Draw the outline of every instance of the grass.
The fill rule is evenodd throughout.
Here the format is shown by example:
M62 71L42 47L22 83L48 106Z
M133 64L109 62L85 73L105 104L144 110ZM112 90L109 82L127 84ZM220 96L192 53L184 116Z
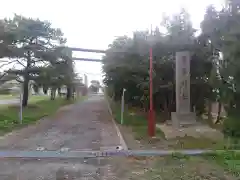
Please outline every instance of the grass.
M240 153L229 151L221 153L215 153L196 156L190 156L184 155L177 153L167 156L163 157L153 157L154 163L148 165L146 170L144 174L145 175L143 179L167 179L171 180L176 179L184 179L188 180L203 179L239 179L240 175ZM137 178L140 179L142 178Z
M175 154L169 157L154 157L158 164L155 169L153 166L148 173L147 171L143 179L146 179L150 177L157 177L160 173L162 179L178 179L182 176L187 177L184 179L211 179L211 177L220 179L226 176L225 171L231 174L235 177L240 177L240 152L236 152L230 151L226 141L216 141L206 138L202 137L196 138L188 136L180 137L172 140L162 141L158 141L161 149L161 143L167 143L168 149L205 149L226 150L221 153L218 152L209 154L194 156L186 156L179 154ZM132 110L126 109L124 115L124 126L129 126L132 130L134 138L138 140L146 139L147 135L147 121L146 117ZM119 103L114 103L110 101L114 117L117 123L120 123L121 115L121 108ZM164 133L160 130L156 129L157 133L156 134L157 137L164 137ZM200 172L196 172L200 169L204 169ZM240 145L239 147L234 149L239 149Z
M23 120L21 125L19 122L19 105L14 105L0 106L0 134L3 134L11 131L14 129L30 124L35 122L43 117L51 115L55 112L62 106L76 102L76 100L70 100L68 101L64 99L66 98L58 98L54 100L50 100L49 97L44 97L46 96L40 97L36 96L32 96L29 100L29 105L23 109Z
M148 136L148 132L147 134L148 130L148 127L146 126L142 126L134 127L133 125L133 129L132 127L134 134L135 132L135 139L138 140L146 139ZM163 138L164 136L163 132L159 129L156 129L156 137L159 138Z
M144 180L151 180L155 179L164 180L177 180L181 179L188 180L215 180L219 179L224 180L238 180L239 176L232 171L228 170L222 166L220 166L213 161L203 158L199 156L186 156L179 154L174 154L169 156L161 157L145 157L137 158L139 157L124 158L122 157L118 159L123 164L120 165L116 163L115 167L111 169L115 169L115 175L121 179ZM117 159L118 158L111 159L111 163Z
M45 96L35 95L31 95L30 97L29 95L29 100L30 102L34 102L46 99L49 99L49 96ZM4 100L15 99L19 99L19 95L0 95L0 100Z
M219 149L225 149L224 142L220 141L215 141L211 139L204 137L199 137L197 138L189 136L184 136L186 137L179 137L175 139L169 140L169 141L174 143L169 143L169 148L176 149Z
M125 109L125 111L123 117L124 121L122 125L131 127L134 134L135 139L139 140L148 138L148 133L147 135L148 130L147 123L147 119L144 115L139 113L135 110L133 110ZM111 105L116 122L120 124L121 122L121 107L119 103L112 103L111 101ZM156 137L159 138L165 138L164 134L160 129L156 129Z
M240 152L232 151L225 151L223 152L219 152L206 154L202 156L204 158L210 161L214 162L223 167L227 170L235 175L235 176L240 177Z
M29 97L29 103L33 103L44 100L49 100L50 97L49 96L39 95L33 95Z
M205 137L197 137L199 138L188 136L184 136L186 137L179 137L174 139L168 140L167 144L168 148L173 149L210 149L223 150L236 149L240 149L240 141L232 143L233 140L226 139L222 140L215 140ZM147 118L145 114L140 113L135 109L129 109L125 108L123 125L126 126L130 126L134 134L134 138L137 140L146 139L148 136L147 131L148 133L147 124ZM113 113L116 122L120 124L121 118L121 108L120 103L115 103L110 101L110 103ZM163 132L158 128L156 128L156 137L158 137L165 140L165 136ZM164 141L160 141L161 144Z
M1 94L0 96L0 100L6 100L11 99L15 99L19 96L15 95L10 95L12 94L7 95L9 94L5 95Z
M223 169L233 174L234 176L239 177L240 177L240 151L226 150L218 151L217 149L216 151L212 153L207 153L202 155L194 156L196 157L201 159L201 158L206 160L213 165L216 164L222 167L223 167ZM185 159L192 160L193 156L188 156L180 154L173 154L172 158Z
M211 154L200 156L185 156L180 154L167 157L163 159L157 161L158 166L163 165L161 161L165 161L165 165L171 166L165 171L161 171L162 173L158 170L157 172L161 174L163 179L178 179L177 176L183 179L229 179L233 179L229 177L232 176L238 179L240 176L240 154L229 152L224 152L226 153L218 154L214 153L210 155Z

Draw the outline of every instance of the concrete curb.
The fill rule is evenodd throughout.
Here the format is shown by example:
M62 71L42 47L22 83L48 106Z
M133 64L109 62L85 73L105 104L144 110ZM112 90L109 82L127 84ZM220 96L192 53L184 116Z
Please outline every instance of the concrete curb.
M113 114L111 108L107 99L106 98L105 96L105 101L107 102L108 110L111 116L111 119L117 132L118 138L119 136L121 147L122 145L123 150L128 150L127 144L126 143L121 133L121 132L118 127L113 117Z

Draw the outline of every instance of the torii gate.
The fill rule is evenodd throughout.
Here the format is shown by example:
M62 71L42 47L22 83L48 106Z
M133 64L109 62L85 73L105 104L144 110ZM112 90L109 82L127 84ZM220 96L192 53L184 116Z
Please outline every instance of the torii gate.
M149 136L153 137L155 134L156 123L155 122L155 114L153 108L153 95L152 88L153 90L152 79L152 46L150 47L149 56L149 64L150 66L149 71L150 79L149 84L150 94L149 92L150 100L150 105L148 117L148 132ZM106 53L106 51L105 50L89 49L79 48L71 47L73 48L68 48L72 51L70 52L75 51L90 52L97 53ZM72 57L72 60L83 61L100 62L102 62L102 60L98 59L94 59L82 58ZM119 50L118 52L114 52L117 53L121 53Z
M74 51L88 52L99 53L106 53L106 51L104 50L91 49L79 48L73 47L69 47L67 48L70 56L72 60L78 61L82 61L97 62L102 62L102 60L100 59L96 59L84 58L72 57L73 50ZM85 91L84 89L84 93L86 93ZM77 95L79 93L78 91Z
M75 51L88 52L99 53L103 54L107 52L104 50L91 49L77 48L72 47L74 48L69 47L69 48L71 51L71 52ZM102 62L102 60L100 59L94 59L84 58L72 57L72 60L81 61L85 61L98 62Z
M104 157L109 156L119 155L124 156L135 155L140 156L141 152L133 152L125 151L125 153L116 153L115 151L110 155L112 151L108 152L96 151L89 152L91 153L85 151L71 152L66 151L61 153L53 151L43 151L39 149L39 148L43 148L41 147L40 147L35 151L0 151L0 158L14 158L16 159L21 158L19 159L26 158L40 159L59 158L84 158L82 157L89 158ZM68 52L72 60L83 61L102 62L102 60L100 59L94 59L71 57L72 51L75 51L89 52L100 53L106 53L106 51L104 50L89 49L77 48L68 48ZM146 152L142 152L144 156L149 155L161 155L163 156L172 154L172 151L165 152L161 151L156 152L156 151L150 152L148 150L147 154ZM194 155L192 154L201 154L205 153L205 151L199 152L195 152L195 150L191 151L191 150L187 152L185 151L179 153ZM152 49L150 49L150 76L152 73L151 65L152 63ZM154 126L153 121L149 120L149 130L153 131L153 124ZM153 132L148 134L152 136ZM150 87L151 89L151 84Z

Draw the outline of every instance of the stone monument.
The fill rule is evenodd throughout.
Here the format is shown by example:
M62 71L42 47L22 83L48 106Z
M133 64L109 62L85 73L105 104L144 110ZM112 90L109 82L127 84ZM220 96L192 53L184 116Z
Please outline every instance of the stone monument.
M206 125L196 121L196 116L194 112L191 112L190 97L190 52L183 51L176 53L176 112L171 112L171 121L164 124L156 124L157 128L159 128L164 132L166 139L169 139L187 136L195 137L196 138L203 137L215 140L222 139L223 135L218 131L209 127Z
M191 112L190 99L190 52L186 51L181 51L183 52L177 52L176 55L176 63L175 61L176 67L176 112L172 112L171 114L172 124L174 127L178 127L188 125L195 124L196 122L196 117L194 112Z

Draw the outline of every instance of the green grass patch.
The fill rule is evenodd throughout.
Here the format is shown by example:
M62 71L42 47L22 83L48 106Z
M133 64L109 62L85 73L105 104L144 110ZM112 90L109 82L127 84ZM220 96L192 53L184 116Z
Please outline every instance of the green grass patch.
M133 130L135 139L140 140L148 138L148 128L145 124L145 126L133 126L132 129ZM160 129L156 128L156 137L159 138L165 138L165 135L164 134Z
M201 156L210 161L212 161L223 167L227 170L233 173L234 173L235 176L240 177L240 152L232 151L227 151L217 152L216 150L216 153L208 153Z
M45 95L32 95L30 96L29 97L29 103L34 103L39 101L48 100L50 99L50 97Z
M11 131L16 128L20 128L21 127L35 122L45 116L51 115L54 113L62 106L76 102L76 100L65 100L65 98L58 98L54 100L50 100L49 97L44 99L36 97L37 98L29 100L29 105L23 109L23 120L21 125L19 122L19 112L20 108L19 105L13 105L1 106L0 109L0 134L3 134Z
M126 108L124 112L123 119L123 125L126 126L130 126L132 129L133 130L135 139L139 140L148 138L148 128L147 117L142 114L139 113L135 110ZM112 103L110 103L113 113L115 119L117 123L121 124L121 108L120 103L114 103L110 101ZM156 128L156 137L161 138L165 138L165 136L163 132L160 129Z
M196 137L186 136L185 137L181 137L174 139L168 141L175 142L173 143L169 143L169 147L173 149L225 149L224 146L224 142L220 141L215 141L211 139L203 137L195 138Z
M212 153L208 153L200 155L193 156L180 154L181 153L173 153L172 155L166 156L163 158L168 162L167 164L175 160L176 160L179 162L183 160L183 165L186 165L187 162L193 162L195 161L197 163L196 159L197 160L200 162L205 162L202 164L209 163L205 165L208 166L210 163L212 167L222 167L224 171L227 171L234 175L236 177L240 177L240 152L234 151L229 151L225 150L227 151L216 151ZM195 165L193 164L192 164L193 166Z
M6 100L11 99L15 99L19 96L15 95L8 94L6 95L0 95L0 100Z
M169 140L169 148L174 149L204 149L223 150L234 150L240 149L240 145L238 140L238 144L231 141L234 141L231 139L218 140L218 141L210 139L210 138L203 137L199 137L197 138L189 136L184 136L186 137L179 137L175 139Z

